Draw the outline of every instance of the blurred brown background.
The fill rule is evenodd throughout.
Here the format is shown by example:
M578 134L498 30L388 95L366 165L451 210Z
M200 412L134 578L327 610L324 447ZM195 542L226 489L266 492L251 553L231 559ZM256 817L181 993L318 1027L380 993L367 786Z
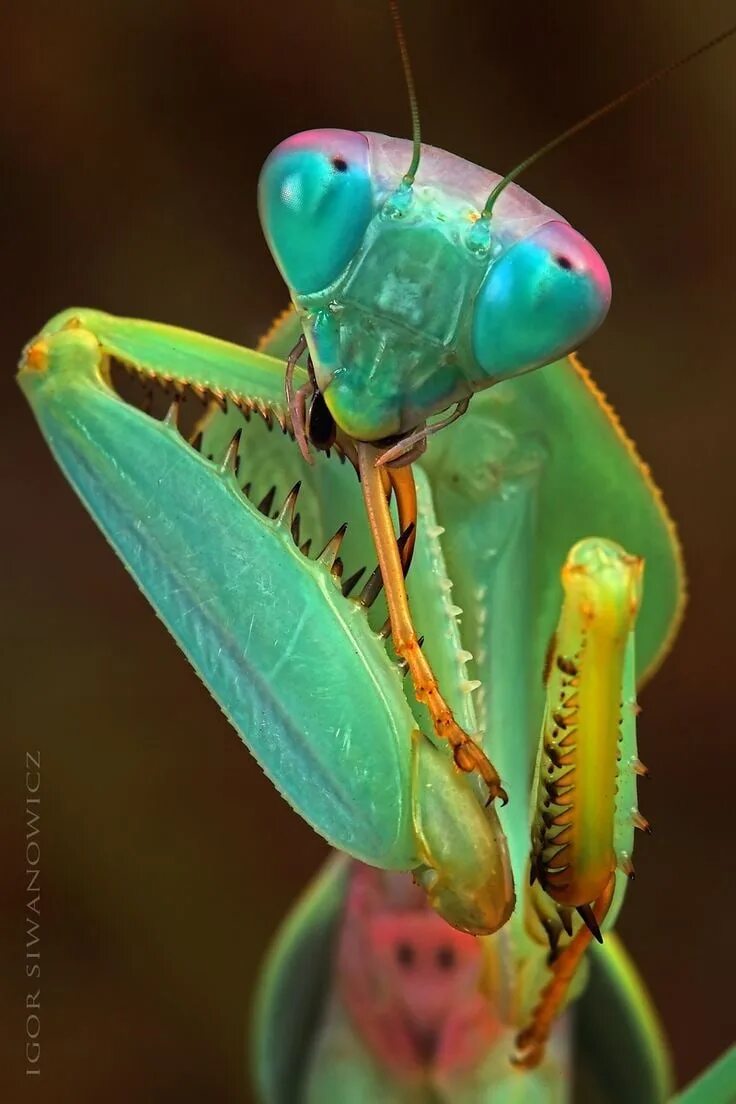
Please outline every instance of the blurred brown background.
M1 207L4 239L0 337L7 386L3 403L3 701L10 706L0 747L0 860L2 864L0 1097L3 1101L248 1102L244 1068L245 1019L260 956L286 908L317 866L326 848L276 796L96 531L56 469L11 378L20 347L52 312L74 303L164 320L251 344L287 299L260 234L254 200L258 167L277 140L301 128L330 125L406 134L409 116L389 18L381 0L256 3L252 0L32 0L3 6L0 76ZM680 1077L687 1080L726 1046L733 1033L733 754L734 374L736 256L735 39L539 163L522 182L591 237L609 263L616 293L611 317L584 356L653 467L680 526L690 568L692 601L678 648L644 697L640 747L653 775L640 800L656 834L638 842L638 873L619 927L648 979L672 1039ZM404 1L427 141L502 171L582 114L728 25L735 17L733 0L675 4L661 0L490 3L486 0ZM37 749L42 756L42 1079L23 1080L24 752Z

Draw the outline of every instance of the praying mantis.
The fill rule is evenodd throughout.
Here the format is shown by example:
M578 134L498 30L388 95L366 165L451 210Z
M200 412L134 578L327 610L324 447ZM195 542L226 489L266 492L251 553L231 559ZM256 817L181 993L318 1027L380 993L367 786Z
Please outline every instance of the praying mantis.
M602 550L635 574L647 562L641 609L635 579L624 585L631 598L611 676L616 710L625 703L627 786L635 776L633 734L635 681L658 664L679 620L682 568L668 516L638 457L580 368L563 359L529 377L508 380L474 397L468 414L439 434L416 464L416 508L402 468L387 470L398 508L417 518L403 526L404 545L378 540L379 570L353 600L350 575L377 559L353 471L350 440L359 441L358 467L377 513L385 506L384 478L365 462L373 443L345 431L339 406L330 411L337 434L317 402L330 397L313 333L314 389L299 336L303 317L290 312L275 325L257 353L170 328L74 309L52 320L26 350L20 378L57 459L230 718L286 797L332 843L360 859L388 869L413 870L442 914L467 931L499 933L511 946L506 963L527 1016L544 984L551 941L560 956L587 928L549 903L554 873L547 865L521 908L529 850L529 809L541 717L557 712L549 698L560 677L578 678L573 656L553 646L550 665L544 661L561 612L560 570L571 551L592 534L616 544ZM413 562L406 583L417 632L394 643L413 676L426 659L458 726L448 747L437 727L451 728L445 712L408 691L382 640L385 618L376 593L382 582L396 606L412 541ZM178 394L203 397L208 407L186 439L177 427L181 404L175 399L161 423L123 402L111 386L110 360ZM610 846L598 848L593 865L608 874L595 888L615 895L605 921L612 924L629 873L631 817L622 817L609 795ZM299 406L283 398L284 365L288 362L305 406L300 437ZM288 431L321 451L307 468ZM595 935L593 897L560 904L581 910ZM485 805L486 796L502 797L501 781L511 797L508 809ZM284 595L292 614L285 618L275 608ZM307 541L324 550L311 560ZM609 710L607 732L620 726ZM637 617L636 657L630 632ZM473 469L465 461L472 441ZM613 848L620 871L610 868Z

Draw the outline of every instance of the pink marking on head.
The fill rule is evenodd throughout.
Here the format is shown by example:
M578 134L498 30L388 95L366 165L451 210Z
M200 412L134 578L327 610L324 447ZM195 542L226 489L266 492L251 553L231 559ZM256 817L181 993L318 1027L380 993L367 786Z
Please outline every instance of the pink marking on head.
M607 310L611 300L611 281L606 265L598 252L582 235L566 222L554 221L542 226L534 235L535 242L548 250L562 268L568 268L588 277L597 290L603 311Z
M367 156L368 140L362 133L343 129L331 128L317 128L298 133L282 141L273 151L272 156L299 150L305 150L321 154L332 159L338 158L348 162L358 160L364 162Z
M362 1039L383 1065L407 1080L431 1070L436 1076L470 1068L483 1058L504 1027L479 987L483 968L483 943L474 937L450 927L426 904L426 898L412 883L409 875L391 875L354 863L344 915L337 959L337 984L343 1003Z

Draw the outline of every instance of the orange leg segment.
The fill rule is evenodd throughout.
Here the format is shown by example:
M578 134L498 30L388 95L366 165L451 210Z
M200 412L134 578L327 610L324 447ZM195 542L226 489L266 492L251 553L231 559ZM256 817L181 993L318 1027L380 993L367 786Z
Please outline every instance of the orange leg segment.
M405 543L402 552L403 575L406 576L411 563L416 539L417 503L416 488L412 470L410 466L398 468L390 468L386 470L391 487L396 495L400 533L404 533L411 524L413 529Z
M404 578L405 568L399 549L386 495L385 475L375 464L380 451L365 443L358 443L357 447L362 491L385 590L391 625L393 644L398 655L407 662L417 699L428 707L436 734L450 743L456 765L465 772L477 770L489 788L489 800L499 797L506 803L507 796L501 785L498 773L481 749L456 721L451 709L440 692L436 679L420 647L409 607ZM397 496L399 511L416 511L416 495L411 467L391 471L390 479Z
M530 1069L535 1068L543 1058L546 1044L553 1024L559 1012L570 985L593 936L591 928L584 923L550 965L552 977L542 991L538 1003L533 1012L530 1024L520 1032L516 1039L513 1063L521 1068ZM615 875L612 875L605 889L592 907L597 925L601 924L610 906L615 885Z

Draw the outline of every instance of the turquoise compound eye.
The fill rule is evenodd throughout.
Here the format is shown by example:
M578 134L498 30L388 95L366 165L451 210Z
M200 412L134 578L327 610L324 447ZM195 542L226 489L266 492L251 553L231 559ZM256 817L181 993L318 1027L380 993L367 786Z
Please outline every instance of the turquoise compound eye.
M472 329L473 352L484 373L490 377L505 377L547 364L576 349L605 319L611 300L610 278L601 257L585 239L565 222L549 222L529 236L518 241L490 265L476 299Z
M286 140L273 151L265 163L259 182L259 209L262 227L272 253L288 286L299 295L323 291L341 275L357 251L373 213L373 193L368 161L368 141L361 133L326 129L304 132Z

